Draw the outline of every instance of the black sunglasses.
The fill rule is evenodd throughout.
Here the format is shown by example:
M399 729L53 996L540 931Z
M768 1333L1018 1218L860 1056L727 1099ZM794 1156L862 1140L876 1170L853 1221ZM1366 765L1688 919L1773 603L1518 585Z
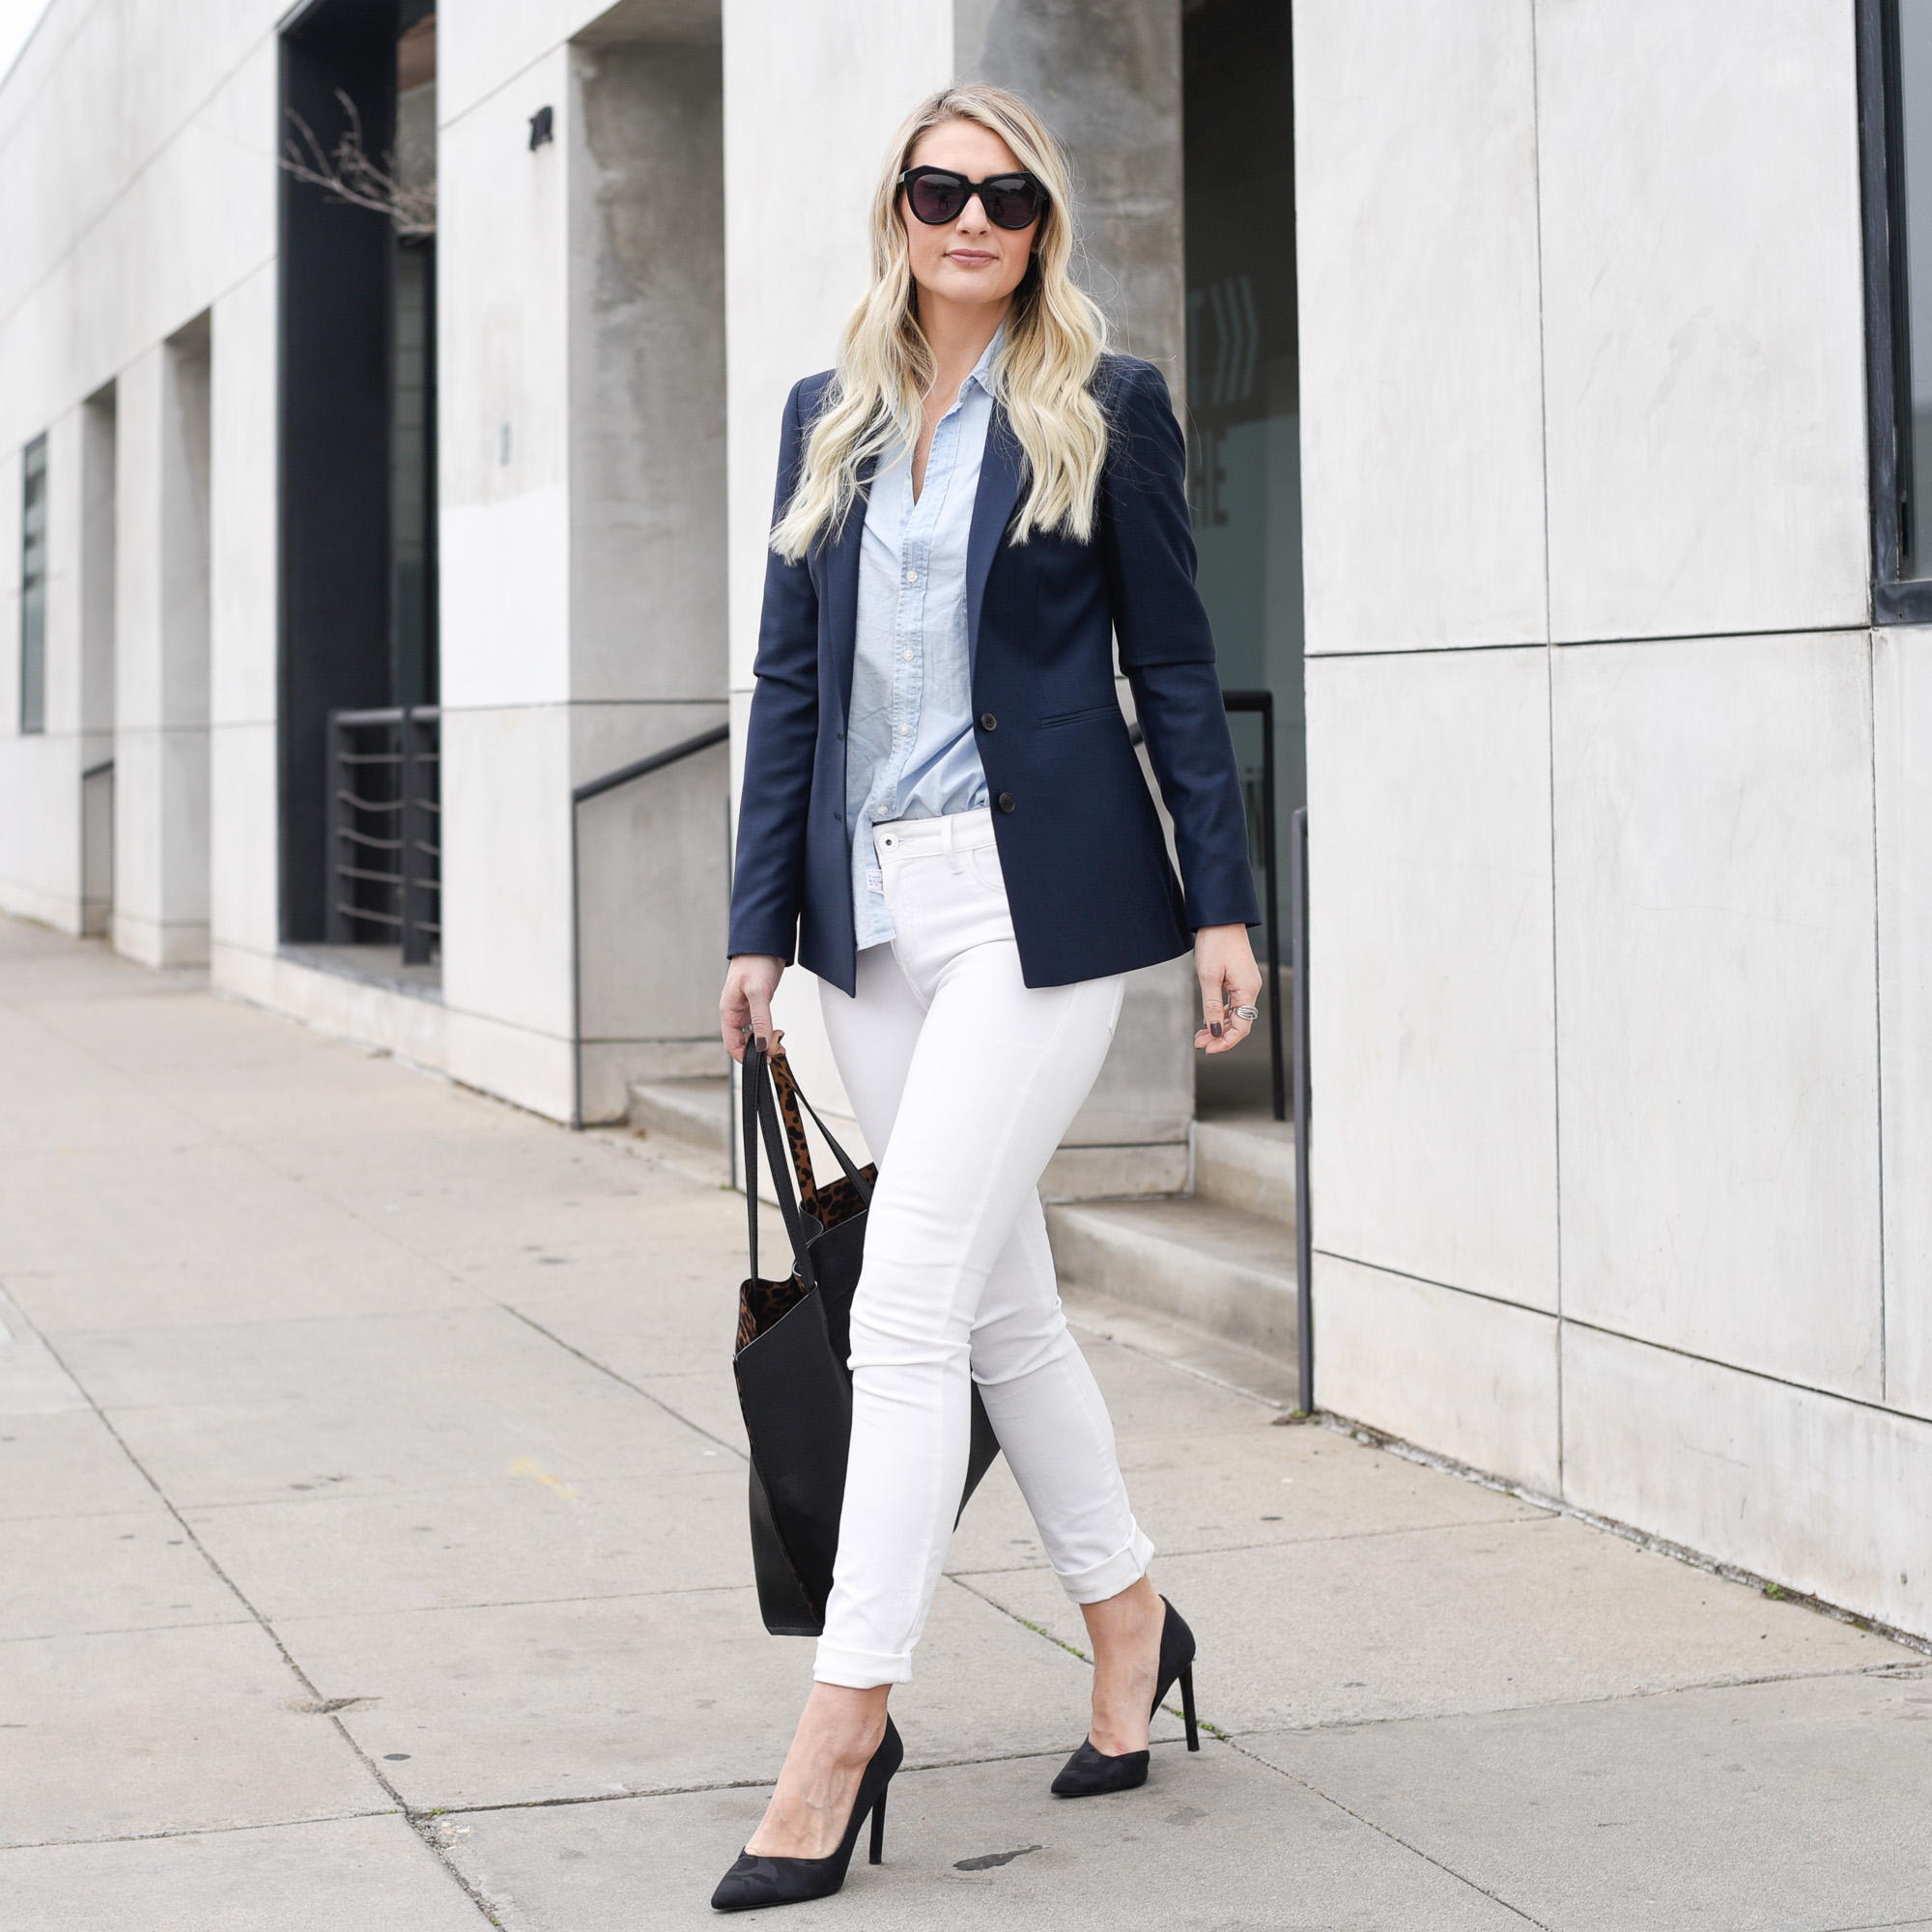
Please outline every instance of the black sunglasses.
M957 172L930 166L917 166L898 177L912 213L925 225L947 225L956 220L971 198L978 194L988 221L1005 230L1022 230L1037 220L1048 205L1049 197L1041 182L1025 170L974 183Z

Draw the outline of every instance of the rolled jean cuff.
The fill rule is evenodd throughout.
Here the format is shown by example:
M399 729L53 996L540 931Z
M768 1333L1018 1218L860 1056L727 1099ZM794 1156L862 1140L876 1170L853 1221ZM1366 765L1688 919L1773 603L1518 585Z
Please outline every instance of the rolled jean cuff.
M1094 1567L1075 1573L1058 1573L1060 1581L1070 1602L1083 1605L1106 1601L1130 1587L1146 1574L1154 1553L1154 1547L1135 1522L1126 1548Z
M861 1690L909 1682L912 1675L910 1654L869 1653L830 1644L822 1637L817 1644L813 1672L814 1681Z

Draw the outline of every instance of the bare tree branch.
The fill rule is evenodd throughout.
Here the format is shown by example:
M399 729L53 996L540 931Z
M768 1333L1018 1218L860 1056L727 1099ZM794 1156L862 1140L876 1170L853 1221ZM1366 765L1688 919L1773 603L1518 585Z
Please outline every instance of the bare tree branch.
M309 125L292 108L288 114L302 137L288 139L281 163L297 180L325 188L335 200L386 215L402 237L415 239L434 235L437 225L437 185L434 179L418 184L404 184L395 175L395 156L389 153L379 165L364 150L360 115L350 96L340 89L335 92L349 123L332 153L326 153Z

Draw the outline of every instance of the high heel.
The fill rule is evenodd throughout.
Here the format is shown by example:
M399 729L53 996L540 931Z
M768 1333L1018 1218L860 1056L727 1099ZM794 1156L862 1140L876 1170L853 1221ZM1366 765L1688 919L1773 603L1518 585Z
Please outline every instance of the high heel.
M710 1903L718 1911L741 1911L814 1899L835 1893L842 1887L863 1821L870 1813L869 1863L882 1863L887 1790L904 1756L902 1741L889 1716L882 1742L864 1771L840 1845L829 1856L819 1859L766 1857L744 1851L717 1887Z
M1112 1755L1100 1752L1088 1738L1066 1763L1050 1787L1054 1795L1069 1799L1136 1789L1147 1781L1151 1759L1150 1750ZM1163 1596L1164 1612L1156 1683L1150 1721L1177 1681L1180 1688L1188 1751L1200 1750L1192 1674L1197 1646L1192 1631Z

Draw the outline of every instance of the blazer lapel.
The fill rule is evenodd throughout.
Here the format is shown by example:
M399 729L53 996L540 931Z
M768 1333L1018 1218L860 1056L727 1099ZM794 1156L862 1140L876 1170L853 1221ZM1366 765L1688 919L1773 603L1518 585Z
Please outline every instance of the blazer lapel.
M984 589L992 562L1017 501L1024 479L1024 458L1003 410L996 403L988 429L969 535L967 557L967 604L970 666L976 668L978 640Z
M841 725L848 714L856 643L857 600L863 532L867 514L868 489L877 461L867 457L858 469L859 496L848 513L838 539L822 549L818 561L819 582L826 613L826 632L832 650L832 686L838 701Z

